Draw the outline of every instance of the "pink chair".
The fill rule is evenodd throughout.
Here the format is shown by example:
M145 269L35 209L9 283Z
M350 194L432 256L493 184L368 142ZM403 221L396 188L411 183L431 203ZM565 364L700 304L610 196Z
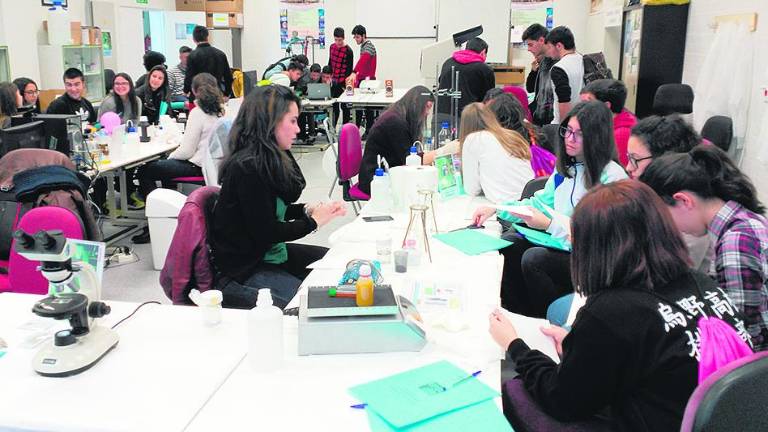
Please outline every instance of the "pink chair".
M337 167L339 182L343 189L343 200L351 202L356 213L359 211L359 201L366 201L370 199L369 195L360 190L357 183L352 184L352 179L358 175L362 158L362 147L360 131L357 126L351 123L347 123L342 126L339 138L338 150Z
M188 184L192 184L201 186L205 186L205 178L202 176L192 176L188 177L177 177L172 179L171 181L177 184L177 190L182 193L182 184L186 183Z
M66 238L77 239L84 239L84 229L80 218L70 210L62 207L47 206L31 209L21 217L18 227L28 233L33 234L41 230L61 230ZM14 241L11 246L8 267L8 273L9 291L17 293L42 294L48 294L48 281L36 269L40 262L28 260L14 251Z

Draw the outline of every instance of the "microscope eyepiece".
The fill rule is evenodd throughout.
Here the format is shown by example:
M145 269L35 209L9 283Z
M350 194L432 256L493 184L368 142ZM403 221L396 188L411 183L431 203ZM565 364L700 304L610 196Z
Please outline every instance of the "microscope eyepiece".
M62 234L62 231L58 230L52 230L47 232L45 231L40 231L35 234L35 238L42 246L44 250L52 250L56 245L56 239L52 236Z
M34 237L20 229L13 232L13 236L17 243L22 247L26 249L30 249L34 247L35 241Z

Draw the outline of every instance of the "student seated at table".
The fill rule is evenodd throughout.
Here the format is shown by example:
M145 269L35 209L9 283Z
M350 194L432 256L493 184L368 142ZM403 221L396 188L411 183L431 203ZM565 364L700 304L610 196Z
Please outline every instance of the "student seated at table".
M4 129L11 126L11 116L15 115L22 102L22 98L16 85L12 83L5 82L0 84L0 129Z
M251 308L255 306L258 289L268 287L277 306L283 308L294 296L303 280L309 273L307 265L322 258L327 252L326 248L304 244L290 243L311 233L346 212L343 203L335 202L306 205L296 202L306 185L304 177L290 150L298 131L297 123L300 101L288 87L270 85L256 88L246 98L233 124L230 136L232 152L223 162L220 169L221 192L214 211L210 240L217 274L217 288L223 292L224 307Z
M561 361L559 365L540 351L530 349L507 318L498 310L489 317L490 335L507 353L531 397L546 414L562 422L593 421L591 427L581 426L577 430L679 431L687 402L698 383L699 334L697 323L701 315L714 316L713 309L721 311L721 319L738 332L744 323L724 292L708 276L689 269L687 252L667 208L650 188L632 179L597 187L581 199L574 211L572 219L573 251L573 284L579 293L587 297L587 303L578 311L570 333L559 327L542 328L542 332L554 338ZM748 334L739 334L748 343ZM684 303L695 307L683 309Z
M742 173L725 152L712 145L699 145L687 153L669 154L659 157L648 166L640 177L641 181L649 185L667 205L679 229L684 232L696 236L709 235L712 241L715 254L710 273L744 316L747 330L756 350L768 350L768 220L764 217L765 207L758 199L754 186L748 177Z
M518 200L526 183L535 177L530 165L531 154L529 144L522 135L514 131L503 128L496 119L495 115L481 103L473 103L466 106L462 113L459 139L462 162L462 176L466 193L471 196L483 194L487 199L494 203Z
M290 87L295 85L304 73L304 65L297 62L291 62L285 70L276 73L270 76L269 80L270 80L272 84L281 85L286 87Z
M334 73L329 65L326 65L322 67L321 71L321 75L320 82L325 84L332 85L333 85L332 75Z
M298 136L298 139L306 144L310 144L315 141L317 133L317 125L314 112L301 112L299 119L300 132ZM308 84L317 84L321 83L321 73L322 69L320 65L316 63L310 66L309 73L299 79L299 83L297 85L297 91L302 97L306 97L308 93Z
M30 112L36 114L40 114L41 110L39 98L40 92L36 82L29 78L23 77L14 80L13 82L18 88L23 100L23 102L20 108L24 109L26 112Z
M297 63L301 64L302 71L309 63L308 59L304 54L299 54L294 56L286 57L280 60L267 69L263 75L263 79L271 79L272 76L278 73L283 72L287 70L290 63Z
M154 67L150 70L145 84L137 88L136 93L142 102L141 114L147 117L149 122L153 124L158 124L159 120L162 103L166 103L166 114L174 116L173 110L171 108L170 94L169 92L167 72L164 66L160 65Z
M113 83L112 90L105 98L100 105L97 118L101 119L102 115L107 112L112 112L116 113L120 116L121 124L125 124L129 119L136 125L142 113L142 102L136 94L133 82L130 76L126 73L117 73Z
M421 141L425 121L433 106L434 98L429 90L423 86L414 86L404 96L382 113L373 125L368 135L360 166L358 187L366 194L370 194L370 186L377 164L377 155L385 158L390 167L405 165L406 158L409 154L410 147L417 141Z
M624 83L618 80L610 79L600 79L591 82L581 90L580 97L581 101L586 101L597 100L605 103L614 114L613 123L615 140L619 157L619 160L622 165L627 165L627 145L630 134L631 128L636 124L638 120L634 114L624 107L627 95L627 89Z
M66 92L52 101L46 112L48 114L56 114L79 115L82 122L95 123L97 119L96 113L91 102L84 97L85 87L84 75L79 69L73 68L69 68L64 72L63 79Z
M521 219L501 210L497 217L508 222L524 222L528 227L548 232L551 243L546 248L528 239L515 237L512 245L500 250L504 257L501 290L502 306L511 311L534 317L544 317L549 303L564 295L573 292L570 275L570 234L570 216L581 198L595 186L627 178L623 168L618 164L612 129L612 116L608 108L601 102L588 102L579 104L570 111L560 126L560 140L557 147L557 160L556 171L549 177L544 188L529 199L504 203L508 205L525 205L531 208L533 216L526 216ZM474 221L478 226L497 212L493 207L481 207L475 212Z

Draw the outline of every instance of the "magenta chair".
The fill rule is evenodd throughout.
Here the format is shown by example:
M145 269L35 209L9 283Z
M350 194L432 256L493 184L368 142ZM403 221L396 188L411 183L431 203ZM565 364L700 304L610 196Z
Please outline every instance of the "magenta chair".
M177 177L170 180L177 184L177 191L182 192L182 188L181 185L185 183L197 185L201 186L205 186L205 178L202 176L192 176L188 177Z
M366 201L370 199L369 195L360 190L356 182L353 186L352 181L359 173L362 156L362 147L360 131L357 126L351 123L347 123L342 126L339 138L338 149L337 167L339 182L343 189L343 197L344 201L351 202L356 215L359 210L359 201Z
M70 210L62 207L46 206L31 209L21 217L17 228L21 229L30 234L34 234L41 230L61 230L67 239L84 239L84 229L80 218ZM9 291L17 293L48 294L48 282L37 269L39 262L28 260L15 252L14 241L11 246L8 268Z
M768 418L765 414L768 398L768 352L760 352L731 362L711 375L695 389L687 404L682 423L681 432L768 431Z

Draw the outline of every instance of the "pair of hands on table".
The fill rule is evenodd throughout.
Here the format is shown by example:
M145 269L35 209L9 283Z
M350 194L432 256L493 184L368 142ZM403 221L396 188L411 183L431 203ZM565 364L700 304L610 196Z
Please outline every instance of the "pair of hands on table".
M545 230L550 226L551 219L534 207L529 206L532 216L516 215L515 216L523 220L527 226L534 229ZM496 213L496 209L492 207L482 206L476 210L473 216L473 222L478 226L483 224L488 219Z
M518 338L517 332L512 324L504 315L502 311L496 309L489 315L489 332L496 343L506 350L512 342ZM551 337L554 341L556 346L556 350L559 356L562 357L562 342L568 332L564 329L557 326L552 325L547 327L541 327L541 332L547 336Z
M315 221L318 227L321 227L337 217L346 215L346 208L343 202L337 201L330 202L319 202L307 205L307 212Z

